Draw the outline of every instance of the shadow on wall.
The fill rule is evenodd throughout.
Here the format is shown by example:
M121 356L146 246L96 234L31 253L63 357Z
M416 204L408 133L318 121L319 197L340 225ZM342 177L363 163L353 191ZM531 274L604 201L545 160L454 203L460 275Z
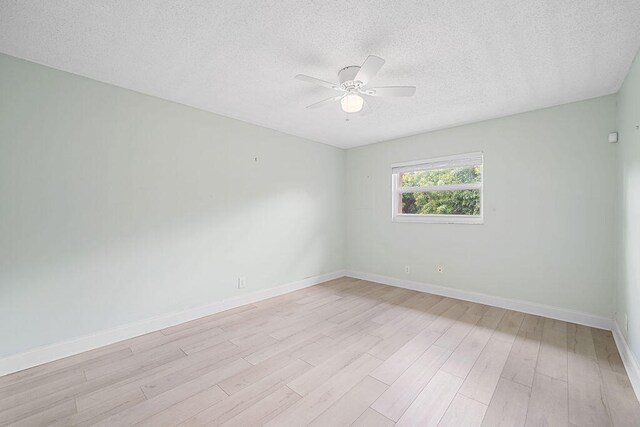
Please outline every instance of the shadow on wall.
M151 315L199 305L236 294L235 284L239 274L249 278L249 290L263 289L304 277L330 271L336 267L330 258L331 240L326 231L327 218L322 217L323 207L314 198L293 189L282 189L282 194L254 195L229 202L229 196L223 199L229 210L223 212L220 206L212 203L208 213L201 205L192 211L185 209L189 204L168 205L164 216L151 215L148 222L142 210L119 211L120 226L99 222L92 231L83 217L84 227L67 230L67 240L62 236L45 240L43 245L31 246L28 239L22 238L15 242L14 263L1 274L0 304L4 313L14 312L15 316L3 320L8 332L20 330L21 334L29 335L29 320L33 320L41 331L50 325L57 330L62 326L57 322L47 322L49 316L68 322L65 326L73 330L74 322L85 323L87 333L104 324L117 325L123 322L123 313L132 314L142 312ZM127 227L134 227L137 222L140 226L139 232L126 235Z
M9 90L0 97L0 338L0 356L126 324L130 322L277 285L342 268L342 208L335 205L343 199L344 154L341 150L32 64L0 55L0 82ZM247 290L236 290L237 277L247 276Z

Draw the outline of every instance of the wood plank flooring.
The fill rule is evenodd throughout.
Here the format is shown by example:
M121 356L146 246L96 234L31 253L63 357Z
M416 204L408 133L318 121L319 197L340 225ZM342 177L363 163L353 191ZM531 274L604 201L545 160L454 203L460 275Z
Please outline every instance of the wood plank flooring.
M291 426L640 426L640 408L610 332L517 312L348 278L341 279L214 315L19 372L0 378L0 425L33 426L143 425L150 426L249 426L254 425Z

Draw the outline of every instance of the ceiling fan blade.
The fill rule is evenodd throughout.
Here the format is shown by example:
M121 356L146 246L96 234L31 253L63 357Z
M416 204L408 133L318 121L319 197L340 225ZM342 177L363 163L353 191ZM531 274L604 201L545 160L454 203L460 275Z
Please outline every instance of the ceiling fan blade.
M381 58L374 55L369 55L364 62L353 80L357 81L361 81L363 86L367 84L377 73L384 64L385 60Z
M304 81L313 84L319 85L325 87L343 92L344 90L339 86L335 84L322 80L309 76L301 74L299 74L295 76L296 79Z
M332 97L321 101L310 105L305 108L309 109L315 109L323 106L340 100L345 95L337 95L339 96Z
M416 86L390 86L388 87L376 87L364 89L363 92L364 94L372 96L381 96L404 97L413 96L416 91Z

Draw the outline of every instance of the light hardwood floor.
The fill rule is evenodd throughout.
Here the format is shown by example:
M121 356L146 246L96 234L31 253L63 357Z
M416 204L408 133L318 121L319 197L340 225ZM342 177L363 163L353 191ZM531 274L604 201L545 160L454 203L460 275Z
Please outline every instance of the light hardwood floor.
M162 330L0 378L0 425L50 426L103 425L192 426L196 425L343 426L559 426L640 426L640 406L634 394L610 332L473 303L356 280L344 278Z

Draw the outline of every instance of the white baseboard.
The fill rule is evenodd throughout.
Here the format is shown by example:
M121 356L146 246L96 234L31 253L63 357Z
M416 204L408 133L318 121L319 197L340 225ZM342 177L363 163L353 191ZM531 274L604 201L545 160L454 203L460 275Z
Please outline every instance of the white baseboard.
M624 336L621 331L617 321L614 321L613 334L615 341L622 359L629 378L637 398L640 400L640 364L631 350Z
M352 271L347 271L345 276L423 292L494 306L541 316L602 329L612 330L613 321L608 318L562 308L533 303L525 301L494 296L452 288L384 276L375 274Z
M54 344L37 348L0 359L0 376L5 375L124 340L240 306L253 303L315 285L345 276L438 295L495 306L613 331L614 337L636 395L640 398L640 368L617 324L610 319L585 313L518 300L509 299L418 282L367 273L348 271L338 271L307 278L280 286L254 292L244 295L181 311L158 316L112 329Z
M257 291L229 299L218 301L205 305L162 315L70 340L37 348L0 359L0 376L5 375L83 352L189 321L240 306L253 303L346 276L346 271L337 271L330 273L310 277L273 288Z
M350 271L346 271L345 276L380 283L392 286L424 292L513 310L560 320L583 325L612 331L615 341L636 396L640 402L640 365L630 348L616 321L608 318L571 310L524 301L493 296L451 288L368 273Z

